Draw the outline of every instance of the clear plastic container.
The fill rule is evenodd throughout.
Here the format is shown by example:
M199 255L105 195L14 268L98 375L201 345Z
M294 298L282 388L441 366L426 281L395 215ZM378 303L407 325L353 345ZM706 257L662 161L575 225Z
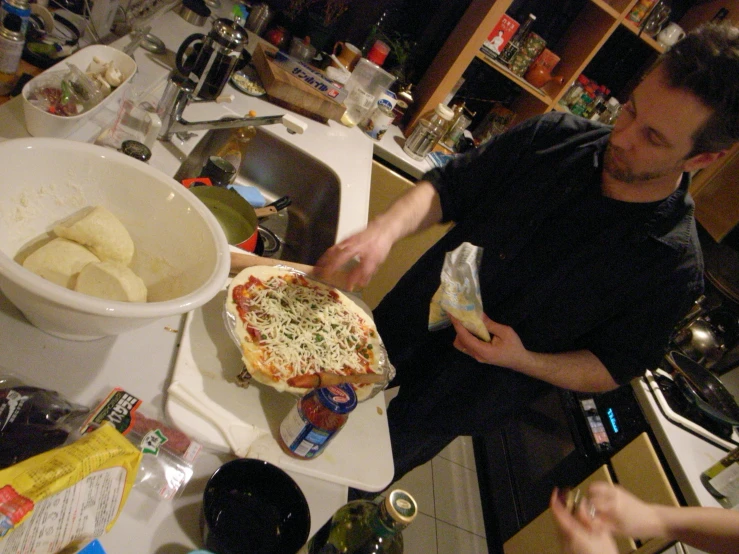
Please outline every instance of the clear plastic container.
M395 82L395 76L387 72L374 63L362 57L358 62L345 87L348 92L348 96L344 101L346 110L341 122L350 127L355 125L364 119L375 105L377 98Z
M405 153L415 160L420 161L430 152L440 139L449 123L454 115L453 111L443 104L439 104L431 115L423 118L418 121L413 131L406 141L403 149Z

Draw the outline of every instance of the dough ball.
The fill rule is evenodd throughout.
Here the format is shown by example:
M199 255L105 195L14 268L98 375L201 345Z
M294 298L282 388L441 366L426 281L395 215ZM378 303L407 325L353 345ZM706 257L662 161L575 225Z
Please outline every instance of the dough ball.
M122 223L109 211L105 207L97 206L91 210L83 212L70 220L56 226L53 230L58 236L72 240L88 247L100 260L117 262L126 266L130 264L134 253L134 244L128 232Z
M74 288L76 278L82 269L89 264L100 262L99 258L83 246L75 242L62 238L56 238L29 255L23 263L23 267L44 278L59 285L70 289Z
M114 262L103 261L89 264L83 268L77 279L75 290L93 296L111 300L133 302L147 302L147 289L143 281L130 268Z

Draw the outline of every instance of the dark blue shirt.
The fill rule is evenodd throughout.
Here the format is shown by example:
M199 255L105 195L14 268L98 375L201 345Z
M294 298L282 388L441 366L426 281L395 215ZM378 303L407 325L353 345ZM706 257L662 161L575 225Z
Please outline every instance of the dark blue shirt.
M429 364L429 359L417 362L426 345L442 342L451 349L454 334L427 331L429 301L438 287L445 253L467 241L484 249L480 272L483 307L492 320L514 327L528 350L554 353L585 349L596 355L618 383L624 383L659 363L673 328L703 290L702 259L693 217L694 205L688 193L689 177L685 175L679 188L663 201L645 204L616 201L601 195L601 160L612 128L565 114L553 113L532 118L473 152L425 175L440 195L444 221L455 221L455 226L410 269L374 312L379 331L400 374L416 363ZM466 355L469 364L479 364Z

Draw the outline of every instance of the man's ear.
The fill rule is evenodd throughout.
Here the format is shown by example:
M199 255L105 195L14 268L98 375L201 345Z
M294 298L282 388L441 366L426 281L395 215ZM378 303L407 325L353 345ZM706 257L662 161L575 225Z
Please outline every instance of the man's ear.
M684 172L693 172L708 166L717 160L725 156L728 150L722 150L717 152L707 152L698 154L685 161L683 168Z

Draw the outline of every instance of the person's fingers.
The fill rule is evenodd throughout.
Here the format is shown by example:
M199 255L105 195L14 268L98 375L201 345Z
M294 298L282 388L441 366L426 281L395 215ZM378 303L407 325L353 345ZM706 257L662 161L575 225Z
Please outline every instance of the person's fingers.
M342 242L332 247L320 258L316 264L317 275L321 276L330 275L337 271L356 255L355 248L345 242Z

